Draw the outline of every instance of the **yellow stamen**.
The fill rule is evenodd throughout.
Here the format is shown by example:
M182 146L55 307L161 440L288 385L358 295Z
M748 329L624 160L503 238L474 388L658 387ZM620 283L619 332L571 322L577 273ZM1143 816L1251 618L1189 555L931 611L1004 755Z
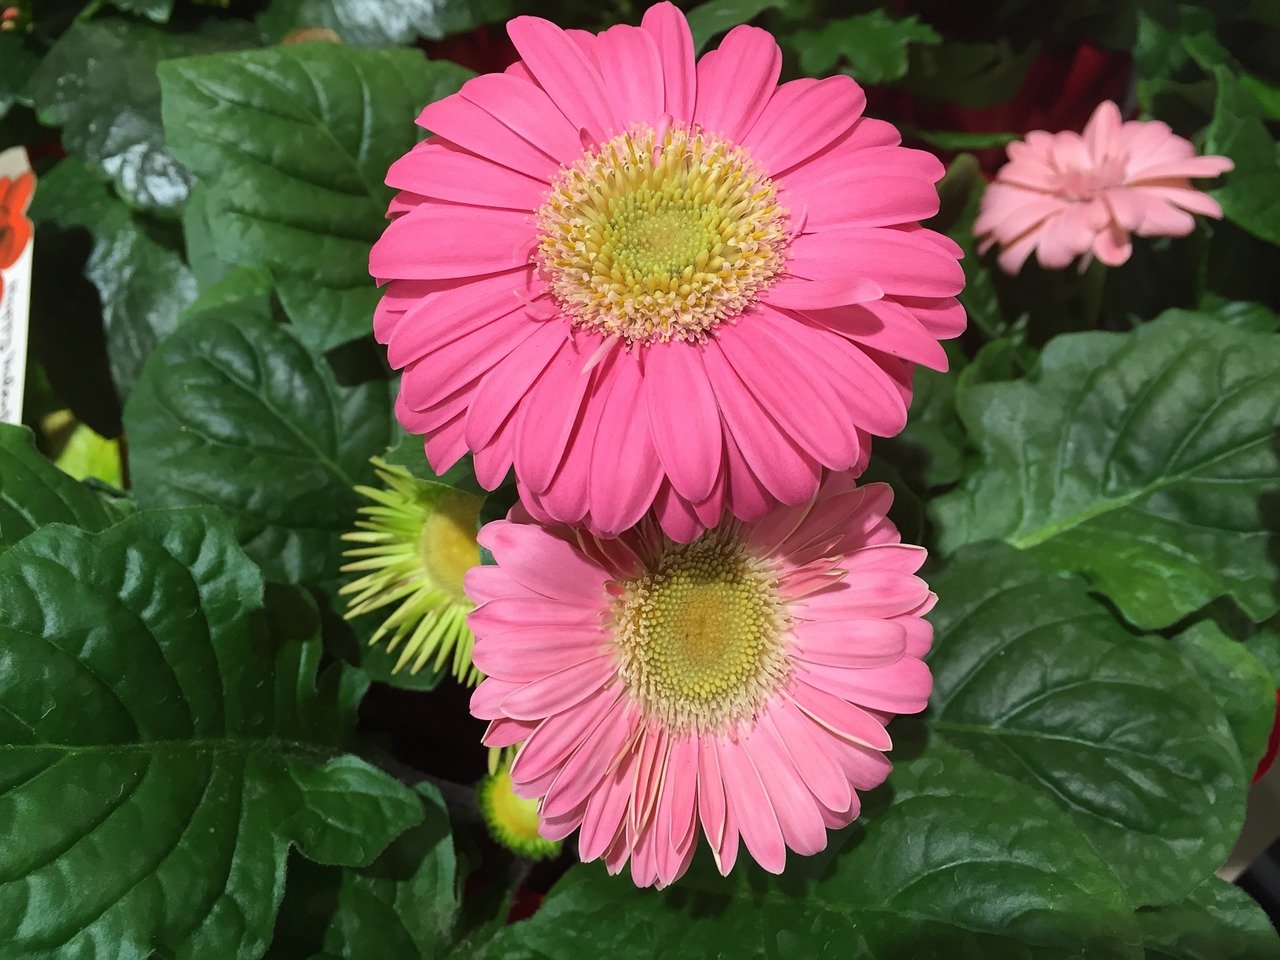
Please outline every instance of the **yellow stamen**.
M773 184L742 149L709 133L677 126L661 134L643 126L598 146L559 175L537 217L542 234L538 254L556 299L578 325L633 342L700 340L719 323L734 320L775 280L783 268L788 215L779 205Z
M616 603L614 633L622 676L632 697L674 732L724 730L753 718L758 709L791 675L791 659L788 650L789 618L778 592L778 575L772 565L751 555L739 542L735 530L716 530L687 545L672 544L649 572L624 585Z

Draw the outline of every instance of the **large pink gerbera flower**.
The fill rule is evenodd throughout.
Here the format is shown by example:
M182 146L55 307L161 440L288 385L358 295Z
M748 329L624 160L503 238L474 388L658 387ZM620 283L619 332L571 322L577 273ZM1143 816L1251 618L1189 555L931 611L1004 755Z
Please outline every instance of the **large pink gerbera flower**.
M637 885L668 885L685 871L693 855L700 824L723 874L735 863L740 838L762 867L780 873L787 848L809 855L825 847L827 830L847 824L860 813L858 793L882 783L890 768L885 724L892 715L923 710L932 684L923 659L933 636L924 616L936 598L914 573L926 557L923 549L903 545L885 513L893 494L882 483L860 487L838 474L804 505L776 509L756 524L727 523L684 545L671 540L649 519L617 539L600 540L578 528L540 526L519 512L483 528L480 538L498 562L468 573L467 592L479 605L469 620L476 637L475 664L489 675L473 696L472 712L491 722L484 741L493 748L523 743L510 773L517 793L540 800L541 831L547 839L562 839L579 826L581 859L602 858L615 874L629 860Z
M534 516L616 536L653 507L667 533L686 542L728 510L737 518L755 519L776 503L799 504L813 496L823 471L863 467L871 435L893 435L904 427L913 363L946 367L938 340L961 332L959 250L950 240L917 225L936 211L941 164L927 153L902 148L892 125L862 117L864 93L848 76L777 84L782 59L770 34L747 26L732 30L719 48L695 63L688 25L676 7L664 2L648 10L641 27L616 26L597 36L525 16L512 21L508 30L523 60L501 75L484 75L424 110L418 121L436 134L391 166L387 182L401 191L391 206L392 221L371 255L371 272L386 285L374 328L403 377L397 412L408 430L424 435L431 464L441 471L471 449L481 483L495 487L514 464L522 500Z
M1184 236L1194 228L1193 214L1222 217L1220 204L1191 185L1190 178L1213 177L1233 169L1232 160L1221 156L1196 156L1192 143L1174 134L1162 121L1123 121L1115 103L1107 100L1098 106L1082 133L1034 131L1008 147L1009 160L985 192L974 228L983 252L997 244L1002 248L997 261L1005 271L1016 274L1034 251L1043 267L1059 269L1086 253L1112 267L1124 263L1132 253L1131 236Z

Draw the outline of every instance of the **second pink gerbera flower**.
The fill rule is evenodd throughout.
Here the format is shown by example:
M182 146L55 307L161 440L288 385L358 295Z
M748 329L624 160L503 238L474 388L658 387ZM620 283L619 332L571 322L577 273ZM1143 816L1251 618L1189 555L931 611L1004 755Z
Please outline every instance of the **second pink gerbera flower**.
M723 873L729 873L742 842L763 868L780 873L788 848L809 855L826 846L828 830L850 823L860 812L859 792L880 784L889 773L887 721L893 715L923 710L932 685L923 657L933 640L925 615L936 599L916 573L926 552L903 544L885 515L892 495L883 483L858 487L845 475L836 475L805 505L776 509L755 525L728 522L685 545L672 542L649 519L617 539L599 540L577 528L534 525L518 506L509 520L489 524L479 534L498 562L469 572L466 591L478 605L469 621L476 636L475 664L488 675L472 697L472 713L492 721L484 740L491 748L523 744L510 771L517 794L539 799L542 836L561 840L580 826L579 849L583 861L603 857L611 873L630 863L636 884L665 886L685 872L703 832Z
M1221 205L1190 183L1193 178L1215 177L1234 168L1231 159L1221 156L1197 156L1193 145L1159 121L1123 121L1116 103L1106 100L1097 107L1082 133L1034 131L1008 147L1009 160L986 190L974 228L982 252L999 245L998 264L1008 273L1017 274L1033 252L1043 267L1060 270L1079 257L1095 257L1108 267L1126 263L1132 252L1131 236L1185 236L1194 229L1194 213L1220 219Z
M435 134L392 166L387 183L401 191L391 207L392 221L371 255L371 272L386 286L374 328L403 377L397 409L405 428L425 436L428 458L441 471L472 450L479 480L492 489L514 465L522 501L535 516L613 536L635 524L651 506L670 536L687 542L727 511L741 519L757 519L776 503L801 504L814 495L824 468L843 470L865 466L871 436L895 435L905 424L913 364L947 365L938 340L960 334L965 316L954 298L963 282L955 244L917 224L937 211L941 164L929 154L903 148L892 125L861 117L865 97L850 77L778 83L782 57L769 33L741 26L696 64L687 22L666 2L649 10L641 27L617 26L597 36L522 16L508 26L522 60L503 74L482 76L424 110L418 122Z

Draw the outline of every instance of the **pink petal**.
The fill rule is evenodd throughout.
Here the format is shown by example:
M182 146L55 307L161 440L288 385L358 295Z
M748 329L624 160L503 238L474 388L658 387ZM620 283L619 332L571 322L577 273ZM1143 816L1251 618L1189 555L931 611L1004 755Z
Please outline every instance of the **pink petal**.
M516 719L531 720L554 715L569 710L602 688L616 676L616 667L613 656L603 655L594 659L549 673L538 680L521 687L503 699L501 706L505 714Z
M516 440L516 468L521 480L537 493L546 492L562 460L567 445L572 435L591 381L590 373L584 369L587 357L577 342L571 340L564 343L529 392L521 407Z
M1098 234L1094 241L1093 250L1094 255L1104 264L1111 267L1120 266L1128 260L1132 252L1132 245L1127 232L1116 225L1112 224Z
M874 302L828 310L806 311L806 316L817 323L834 331L849 340L936 370L945 371L949 363L946 353L934 335L906 308L893 301L881 300Z
M697 64L697 102L693 119L705 129L734 141L741 141L765 109L776 86L781 71L782 57L777 44L769 33L758 28L742 25L730 30L717 50L705 54Z
M632 729L633 722L627 698L620 687L613 690L613 700L609 711L584 732L581 745L565 763L547 793L543 809L547 816L557 816L576 808L588 800L617 758Z
M901 714L917 713L925 708L932 685L932 679L928 666L918 659L905 657L891 665L861 670L817 671L799 670L797 675L807 683L832 695L833 700L849 700L867 708ZM876 743L868 743L879 749L889 749Z
M728 802L716 744L714 740L704 740L700 746L697 799L697 803L700 822L711 847L717 867L722 875L727 875L736 859L738 836L736 830L730 829Z
M525 743L511 768L512 779L517 783L527 784L563 767L566 762L577 753L584 742L600 730L602 722L622 697L620 689L615 687L610 689L597 689L584 698L574 709L551 716L543 721Z
M829 690L831 671L815 671L801 666L797 671L797 680L792 691L792 697L799 709L821 726L840 739L882 751L891 749L891 740L881 723L859 706L847 701L843 694ZM874 670L842 672L856 676L877 672ZM887 668L875 668L879 670L893 669L897 664Z
M818 81L794 80L779 88L748 134L743 139L743 144L771 175L779 176L818 153L850 130L865 108L865 96L861 88L849 77L840 75Z
M890 543L863 547L848 554L842 565L850 576L856 576L881 570L898 572L904 574L915 574L927 559L928 551L923 547L900 543Z
M391 165L386 178L387 185L400 189L412 190L421 195L447 201L530 212L541 204L549 190L548 184L441 142L420 144Z
M872 281L859 277L847 277L816 281L798 277L787 276L779 280L763 294L763 301L777 308L803 310L828 308L877 300L884 296L884 291Z
M459 93L429 104L418 117L417 123L442 138L472 153L511 169L549 182L558 170L558 162Z
M814 797L827 808L836 812L849 809L852 797L849 784L828 748L829 732L806 715L788 698L780 698L767 714L764 722L772 725L776 731L778 742L793 759L797 771Z
M757 321L749 327L735 326L718 335L715 343L734 369L740 379L783 430L815 460L831 469L848 469L856 455L857 441L851 425L833 403L833 393L823 389L826 380L811 368L807 369L795 360L784 337L775 333L775 325L797 325L784 315L768 317L769 323ZM769 316L761 309L761 321Z
M495 599L475 609L468 619L476 632L519 629L530 629L533 623L540 629L555 626L595 625L599 618L598 611L576 604L533 596L512 596Z
M774 499L783 503L800 503L809 499L817 488L819 467L816 461L796 447L754 398L754 391L745 385L713 340L709 341L703 359L727 427L745 463Z
M529 589L546 597L588 603L604 603L603 585L608 578L608 573L589 560L573 545L540 526L515 524L505 521L496 521L485 526L477 537L480 544L491 551L504 572Z
M889 620L845 620L839 621L823 619L814 621L796 620L794 628L799 644L797 657L812 664L855 669L889 665L898 661L904 655L906 646L906 631L901 625Z
M690 543L705 531L706 527L692 503L679 495L667 480L661 485L654 500L653 512L664 533L673 540L679 543Z
M679 9L669 2L661 2L649 8L643 16L642 27L655 38L662 63L662 71L665 82L665 111L678 121L688 121L693 119L696 97L696 80L693 42L687 21Z
M1140 157L1137 162L1133 163L1126 177L1126 185L1140 186L1149 181L1165 179L1178 179L1215 177L1234 169L1234 163L1229 158L1221 156L1191 156L1184 159L1177 159L1143 165Z
M582 155L583 147L579 131L569 122L543 90L531 80L505 74L483 74L468 81L461 90L461 96L478 106L518 136L558 163L570 163Z
M813 797L804 786L789 757L774 737L770 729L758 725L740 744L768 794L770 806L775 814L786 846L803 855L812 855L826 847L827 833Z
M1113 101L1108 100L1099 104L1084 129L1083 138L1094 161L1100 163L1108 160L1121 150L1121 131L1122 121L1119 109Z
M578 44L554 23L537 17L520 16L508 22L508 34L534 78L574 127L586 130L593 140L599 141L607 138L617 126L610 108L608 94L598 69L588 58Z
M825 380L837 409L846 410L853 425L879 436L893 436L902 430L906 422L907 404L891 376L874 358L867 346L854 344L831 331L822 329L806 320L788 328L791 344L788 352L801 364L813 370L826 372ZM866 451L854 430L853 449L855 457Z
M836 589L812 596L805 603L806 608L812 611L812 618L851 619L864 619L897 615L918 606L928 594L928 586L915 576L886 570L861 572L856 576L850 576Z
M915 296L947 297L956 295L964 286L963 272L957 261L921 238L911 236L900 231L878 228L840 228L816 234L801 235L792 242L789 270L793 274L815 280L836 279L854 275L872 280L888 293Z
M468 411L466 433L468 444L477 451L487 445L517 407L527 396L533 384L542 373L568 336L567 324L549 322L539 326L521 346L495 365L481 380L474 394Z
M741 745L723 744L718 752L724 782L727 805L731 808L743 840L757 863L769 873L780 874L785 866L786 847L776 813L759 775Z
M663 473L646 417L636 414L643 400L643 383L638 366L630 356L623 356L614 368L606 396L596 400L604 405L602 418L596 439L590 478L593 521L599 529L609 535L615 535L635 524L652 503L662 480Z
M522 318L527 307L518 296L523 285L519 271L509 271L473 279L461 287L436 292L423 298L406 313L388 347L388 362L398 370L425 356L518 312ZM497 354L493 347L499 345L490 341L489 347L481 352ZM439 388L437 384L432 392L439 396Z
M709 496L719 475L722 453L722 425L714 393L702 362L700 347L682 342L652 344L646 351L644 359L644 388L649 424L658 456L676 491L689 500L699 502Z
M482 743L487 747L501 748L515 745L526 740L539 724L533 721L520 721L504 717L498 719L491 721L482 738Z
M623 127L639 123L655 124L665 111L665 85L657 43L647 30L624 25L615 25L599 35L598 42L603 65L602 74L616 118Z
M433 279L476 276L514 269L528 263L536 240L532 226L516 212L485 208L443 205L420 208L391 222L373 247L370 256L370 273L378 278Z
M630 770L625 762L604 778L591 797L584 813L579 842L579 856L584 863L601 857L620 835L623 820L630 797Z

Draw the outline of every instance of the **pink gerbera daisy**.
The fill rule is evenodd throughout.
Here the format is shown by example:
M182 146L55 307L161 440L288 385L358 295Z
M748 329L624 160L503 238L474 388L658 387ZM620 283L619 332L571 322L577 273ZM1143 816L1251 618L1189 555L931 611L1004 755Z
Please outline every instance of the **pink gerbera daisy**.
M924 616L936 599L915 573L925 558L924 549L903 545L885 514L893 495L883 483L858 487L845 475L836 475L804 505L778 508L753 525L730 521L685 545L669 539L650 518L618 539L600 540L576 527L536 525L517 507L510 519L486 525L479 536L498 562L468 573L477 666L488 674L472 698L472 713L491 722L484 741L493 748L523 743L510 772L517 794L539 799L542 836L560 840L580 826L579 850L583 861L602 857L613 873L629 860L636 884L667 886L685 871L693 855L700 824L722 874L734 866L740 837L755 860L772 872L781 872L787 848L809 855L825 847L827 832L859 816L859 792L880 784L889 773L887 722L892 715L923 710L932 684L923 659L933 636Z
M769 33L743 25L696 64L688 24L676 7L664 2L647 11L641 27L616 26L597 36L520 16L508 28L522 60L504 73L481 76L423 111L418 122L435 134L391 166L387 182L400 191L389 210L392 221L371 254L371 272L386 286L374 330L403 376L397 410L405 428L425 436L428 459L441 471L471 450L480 482L494 488L513 465L523 503L540 520L583 524L600 535L617 535L654 508L665 532L687 542L727 511L744 520L812 498L824 469L862 468L871 435L894 435L904 427L913 364L947 365L938 339L957 336L964 326L958 246L916 222L937 212L940 163L928 153L902 148L892 125L863 117L864 92L847 76L778 83L782 57Z
M1213 177L1233 169L1232 160L1221 156L1196 156L1193 145L1159 121L1123 121L1115 103L1107 100L1098 106L1082 133L1034 131L1008 147L1009 162L1002 167L984 195L974 231L981 240L980 251L1000 245L999 264L1005 271L1016 274L1034 250L1042 267L1060 269L1081 255L1091 255L1111 267L1124 263L1132 253L1131 236L1184 236L1193 230L1195 213L1217 218L1223 214L1219 203L1191 185L1191 178Z

